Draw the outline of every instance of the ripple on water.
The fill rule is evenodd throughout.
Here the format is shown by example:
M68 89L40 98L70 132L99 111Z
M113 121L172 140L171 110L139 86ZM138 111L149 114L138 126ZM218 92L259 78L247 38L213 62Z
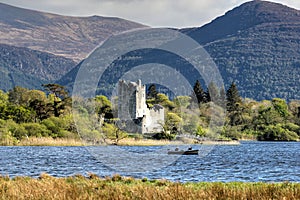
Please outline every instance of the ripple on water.
M89 153L88 148L82 147L0 147L0 174L12 176L31 176L36 177L45 172L58 177L79 174L87 175L89 172L98 174L100 176L110 176L117 173L123 175L141 178L146 177L150 179L159 179L163 178L171 180L184 182L189 181L244 181L248 182L259 181L275 182L284 181L300 182L299 170L300 156L299 148L300 143L292 142L288 143L248 142L242 142L241 145L229 146L215 146L211 152L206 156L202 157L198 156L178 156L172 162L153 171L146 169L151 169L151 163L161 160L162 162L173 157L169 157L163 147L121 147L123 152L127 153L127 156L119 155L119 159L112 161L120 167L116 169L111 166L105 166L107 159L110 159L110 155L103 155L96 158ZM149 159L143 167L141 172L138 172L133 168L128 172L128 167L134 167L135 163L129 163L128 155L138 155L142 156L147 155ZM192 147L202 149L201 145Z

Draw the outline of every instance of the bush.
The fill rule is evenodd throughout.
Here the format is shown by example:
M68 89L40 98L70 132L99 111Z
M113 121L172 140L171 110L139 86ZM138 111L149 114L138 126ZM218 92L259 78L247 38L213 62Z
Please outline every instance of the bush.
M284 128L289 130L298 134L299 137L300 135L300 126L297 125L293 123L287 123L283 125Z
M21 125L26 129L24 130L26 130L29 137L46 137L50 135L51 133L51 131L47 129L47 127L45 125L36 123L25 123Z
M258 135L257 139L260 141L296 141L300 138L299 137L296 133L285 128L283 127L286 125L278 124L276 125L272 125L262 126L262 130L261 134Z
M221 133L222 136L229 138L233 140L237 140L242 138L242 134L241 133L239 129L238 131L238 127L234 126L227 126L229 127L225 127Z
M151 137L155 138L153 139L156 139L161 140L159 139L174 140L176 138L176 134L167 133L163 132L159 132L161 133L157 133Z

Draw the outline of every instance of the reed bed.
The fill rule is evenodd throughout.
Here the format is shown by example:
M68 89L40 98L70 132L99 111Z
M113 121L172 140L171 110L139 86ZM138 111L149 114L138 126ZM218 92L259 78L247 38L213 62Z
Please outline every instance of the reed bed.
M197 142L194 140L189 140L185 139L177 140L169 141L171 140L164 140L146 139L124 138L118 142L118 145L123 146L152 146L173 145L195 144L212 145L240 145L239 141L205 141ZM92 144L88 144L83 141L79 139L67 138L55 138L55 139L51 137L28 137L30 138L25 138L16 144L14 145L21 146L85 146L94 145ZM108 140L107 138L106 143L109 144L114 144L114 141Z
M149 139L140 139L130 138L126 138L121 140L118 142L118 145L127 146L154 146L171 145L181 145L185 143L181 141L159 140Z
M30 137L20 141L17 145L20 146L82 146L84 145L82 141L80 139L62 138L55 138L55 139L51 137L39 137L41 138L35 137Z
M243 183L239 182L223 183L218 182L184 183L177 183L164 180L159 180L135 179L128 177L121 177L119 174L112 177L101 178L91 173L87 178L81 175L77 175L72 177L56 178L43 173L39 178L20 177L10 178L6 176L0 177L0 200L8 200L12 199L21 200L29 199L33 200L64 199L70 200L93 199L141 199L145 200L160 199L166 200L183 199L202 199L206 200L223 199L263 199L261 200L278 199L293 200L300 199L300 183L292 183L288 182L276 183Z

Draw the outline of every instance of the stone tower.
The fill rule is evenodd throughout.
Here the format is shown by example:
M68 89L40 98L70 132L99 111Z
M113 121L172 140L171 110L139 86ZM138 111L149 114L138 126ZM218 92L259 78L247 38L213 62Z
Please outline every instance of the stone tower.
M118 86L118 117L120 121L125 122L126 126L126 131L130 132L149 133L160 132L163 130L162 125L164 122L164 108L159 105L155 105L150 110L147 106L146 101L146 88L144 84L143 86L140 79L136 82L127 82L123 80L120 80Z
M142 118L146 113L146 107L147 109L146 101L145 86L141 84L141 80L137 80L139 81L137 83L133 82L128 82L128 83L123 80L119 80L118 97L118 118L121 119L135 119Z

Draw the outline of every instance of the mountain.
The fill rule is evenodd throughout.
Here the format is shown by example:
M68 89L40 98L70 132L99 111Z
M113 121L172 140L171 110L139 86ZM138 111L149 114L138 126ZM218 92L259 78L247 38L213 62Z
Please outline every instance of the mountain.
M98 16L84 17L76 17L64 16L25 9L12 6L6 4L0 3L0 43L21 47L24 47L50 53L72 59L77 62L81 61L84 58L101 42L111 35L132 29L145 27L145 26L137 23L122 19L113 17L102 17Z
M255 0L243 4L229 11L225 14L217 18L210 23L200 27L180 29L180 31L188 35L201 44L210 55L217 65L225 83L227 89L233 80L237 85L240 92L241 96L258 100L275 98L276 97L288 99L300 99L300 11L277 3ZM103 79L101 84L106 84L103 88L112 88L108 84L113 84L120 76L120 74L125 73L129 66L135 66L158 61L162 61L169 66L173 66L176 70L186 74L190 82L194 82L199 78L204 86L204 82L200 77L196 77L194 71L189 69L188 64L172 55L168 55L164 52L154 52L152 51L127 55L131 59L126 59L126 55L124 61L117 61L112 64L108 77ZM76 77L77 71L80 67L80 64L60 80L59 83L71 86ZM110 92L103 89L103 93ZM120 66L114 70L114 66Z
M252 98L259 100L264 99L270 99L277 97L288 99L300 99L300 95L299 91L300 87L300 11L277 3L255 0L244 4L228 12L223 16L219 17L203 27L198 28L184 29L182 31L201 43L214 60L218 67L227 86L234 80L237 84L242 96Z
M247 30L262 24L270 24L274 25L279 23L282 24L291 23L295 23L299 22L300 15L300 11L280 4L271 2L258 0L254 0L245 3L227 12L225 15L218 17L210 23L207 24L201 27L191 28L187 28L181 29L182 32L187 34L192 37L196 40L202 45L224 38L237 34L244 30Z
M52 82L60 78L67 71L71 70L76 64L73 60L63 57L22 47L17 47L9 45L4 44L0 44L0 71L1 77L0 84L0 88L4 90L8 90L16 86L21 86L29 88L41 88L41 84L44 83Z
M243 4L231 10L202 27L186 28L178 30L193 38L203 46L215 62L224 80L226 89L234 80L242 96L259 100L277 97L288 99L300 99L300 40L300 11L277 3L255 0ZM31 88L46 80L59 80L58 82L71 88L82 62L82 59L102 41L110 35L127 30L144 27L143 25L117 18L109 18L96 16L90 17L70 17L17 8L0 3L0 43L14 45L4 48L16 48L16 54L9 53L13 57L7 59L11 62L2 61L5 55L1 53L0 73L4 78L0 80L6 87L15 85L10 76L15 75L19 78ZM132 52L123 56L124 60L118 60L112 64L107 73L107 77L102 80L100 92L107 93L107 89L131 66L153 63L159 60L170 66L189 77L189 81L193 83L198 79L204 84L200 77L196 75L184 60L164 52L151 50L142 52ZM50 53L49 56L60 55L81 63L68 72L69 66L63 64L69 62L59 59L52 64L51 59L43 61L47 54L41 60L38 52L30 49L39 50ZM35 57L44 65L25 65ZM13 65L18 60L27 59L22 65ZM21 51L31 52L36 55L31 57ZM20 66L27 66L26 70ZM17 47L29 47L24 49ZM36 80L34 84L30 80ZM27 73L28 69L31 74ZM33 66L41 66L36 68Z

